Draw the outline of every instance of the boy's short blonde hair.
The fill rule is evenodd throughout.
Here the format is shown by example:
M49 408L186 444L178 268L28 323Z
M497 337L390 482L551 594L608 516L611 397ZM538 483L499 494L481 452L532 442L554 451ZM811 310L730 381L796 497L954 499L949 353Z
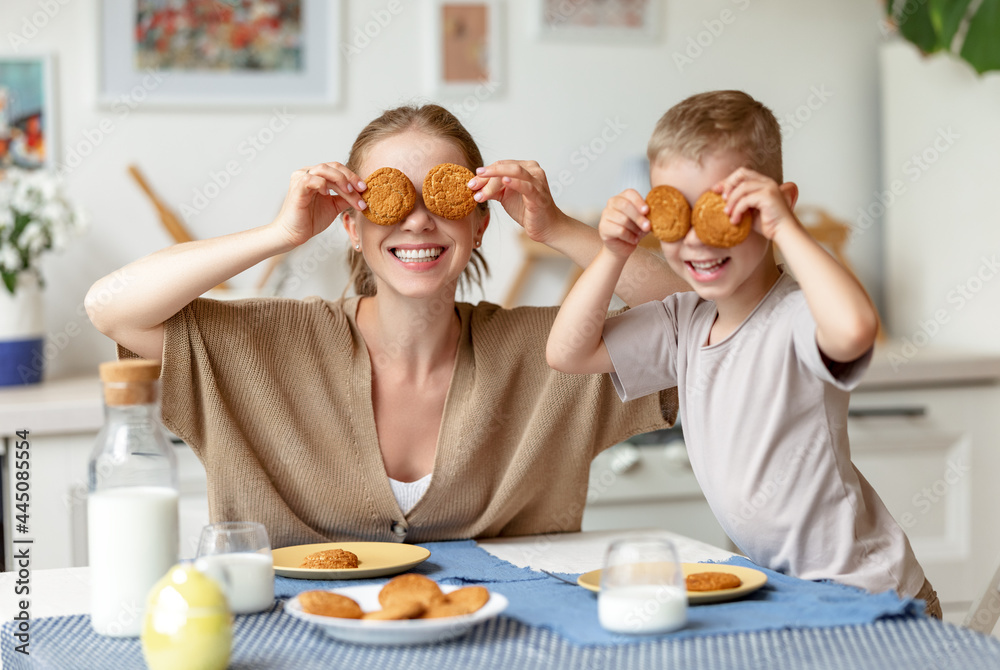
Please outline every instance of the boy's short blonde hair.
M677 156L700 163L707 156L719 150L738 152L746 158L746 166L782 183L781 131L777 120L771 110L742 91L724 90L697 94L686 99L671 108L659 119L648 145L647 154L651 165Z

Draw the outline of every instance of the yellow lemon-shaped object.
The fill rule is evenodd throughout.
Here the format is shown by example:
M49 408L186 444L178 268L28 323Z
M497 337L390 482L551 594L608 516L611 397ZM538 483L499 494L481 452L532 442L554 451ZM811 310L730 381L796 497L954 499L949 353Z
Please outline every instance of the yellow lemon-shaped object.
M149 593L141 639L144 656L150 670L174 670L181 668L192 670L223 670L227 666L232 644L232 617L225 596L217 583L188 564L173 566Z

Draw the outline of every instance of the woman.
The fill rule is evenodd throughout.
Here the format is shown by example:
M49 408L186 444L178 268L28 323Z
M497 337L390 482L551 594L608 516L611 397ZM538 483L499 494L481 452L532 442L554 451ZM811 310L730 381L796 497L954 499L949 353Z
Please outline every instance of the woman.
M545 342L556 308L499 309L496 305L456 303L459 280L483 267L477 248L490 221L486 200L495 199L535 238L585 265L601 245L594 230L563 215L552 201L543 172L532 162L502 161L485 168L473 139L455 117L439 106L392 109L368 125L355 141L346 165L329 162L294 172L279 216L268 225L218 238L172 246L126 266L127 285L101 306L95 299L116 275L97 281L88 296L88 312L96 327L120 344L119 354L162 360L163 422L195 450L207 470L211 519L263 521L275 547L333 540L422 541L579 530L591 459L603 449L634 434L670 425L677 410L673 391L621 405L607 376L571 376L551 371L544 359ZM202 293L268 257L291 250L327 228L340 215L352 243L355 297L339 300L254 299L228 302L198 298ZM480 169L471 186L480 205L462 220L434 217L418 195L427 171L446 161ZM365 218L362 178L384 165L402 170L419 190L415 208L400 224L380 227ZM677 287L656 257L646 254L629 267L618 289L631 304L663 297Z

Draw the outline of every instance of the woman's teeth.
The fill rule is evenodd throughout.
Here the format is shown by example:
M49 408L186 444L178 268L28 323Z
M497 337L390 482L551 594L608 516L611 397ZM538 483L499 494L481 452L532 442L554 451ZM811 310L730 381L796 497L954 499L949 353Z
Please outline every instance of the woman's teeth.
M407 262L429 262L438 258L444 249L439 247L437 248L407 249L394 249L393 252L396 257Z

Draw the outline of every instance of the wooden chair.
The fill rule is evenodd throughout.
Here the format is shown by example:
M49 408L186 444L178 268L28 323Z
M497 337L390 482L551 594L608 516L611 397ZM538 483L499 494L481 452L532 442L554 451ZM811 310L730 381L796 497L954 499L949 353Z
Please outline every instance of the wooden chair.
M965 627L986 635L991 635L1000 617L1000 566L980 597L973 602L962 624Z

